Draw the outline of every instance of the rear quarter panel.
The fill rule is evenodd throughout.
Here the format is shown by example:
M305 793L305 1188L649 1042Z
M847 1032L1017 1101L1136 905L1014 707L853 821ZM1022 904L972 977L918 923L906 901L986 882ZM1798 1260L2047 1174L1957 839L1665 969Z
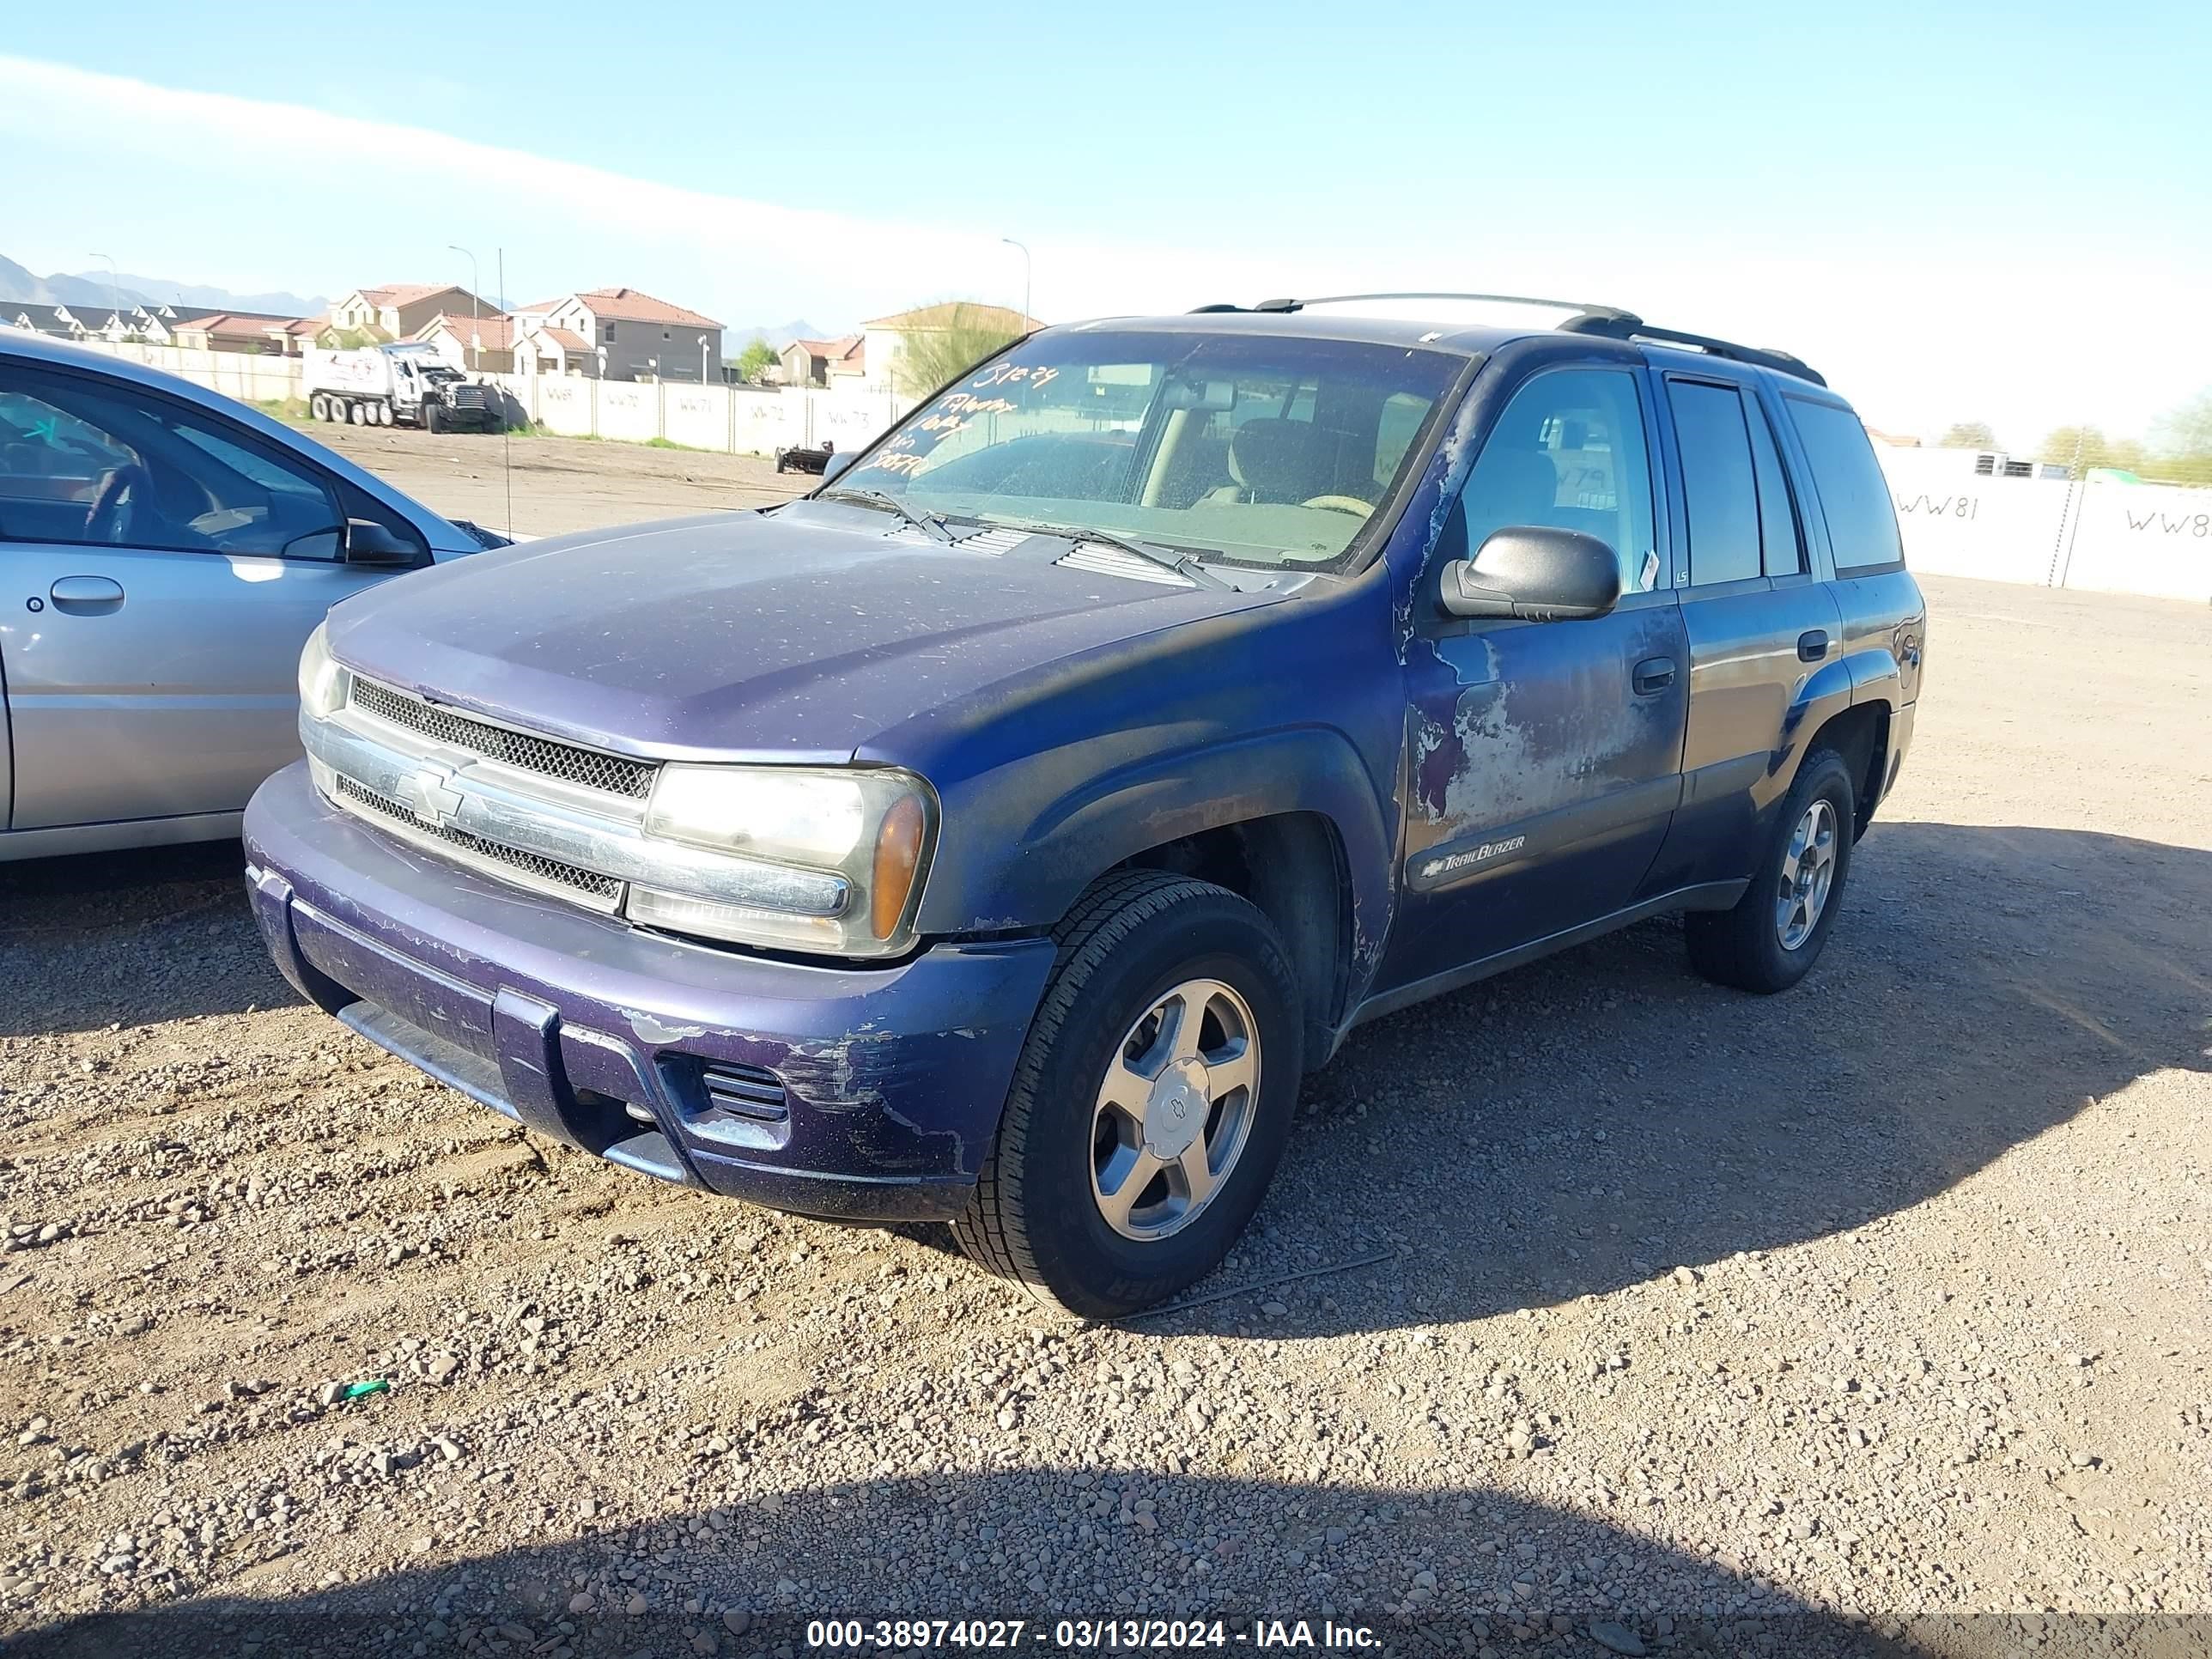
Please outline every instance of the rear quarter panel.
M1840 617L1843 661L1850 669L1854 702L1878 700L1899 706L1917 702L1923 671L1927 621L1925 601L1916 581L1902 567L1880 573L1843 578L1832 584Z

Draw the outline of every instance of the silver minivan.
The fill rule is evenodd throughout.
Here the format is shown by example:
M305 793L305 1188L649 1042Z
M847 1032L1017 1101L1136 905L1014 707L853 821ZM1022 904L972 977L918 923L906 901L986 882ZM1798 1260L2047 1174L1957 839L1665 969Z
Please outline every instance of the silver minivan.
M261 780L298 757L295 676L302 644L333 604L376 581L504 543L499 536L438 515L328 449L246 406L161 372L16 330L0 329L0 860L224 837L236 833L246 802Z

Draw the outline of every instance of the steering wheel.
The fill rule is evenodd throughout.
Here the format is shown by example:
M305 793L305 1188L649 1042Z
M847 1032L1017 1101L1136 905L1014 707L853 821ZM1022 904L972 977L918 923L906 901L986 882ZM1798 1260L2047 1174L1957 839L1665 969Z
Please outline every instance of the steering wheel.
M127 535L127 516L134 502L134 491L150 486L150 480L142 465L126 465L112 468L104 476L86 514L84 534L88 541L113 544L124 541Z
M1323 494L1308 499L1300 503L1301 507L1342 512L1363 519L1371 516L1373 506L1356 497L1341 494Z

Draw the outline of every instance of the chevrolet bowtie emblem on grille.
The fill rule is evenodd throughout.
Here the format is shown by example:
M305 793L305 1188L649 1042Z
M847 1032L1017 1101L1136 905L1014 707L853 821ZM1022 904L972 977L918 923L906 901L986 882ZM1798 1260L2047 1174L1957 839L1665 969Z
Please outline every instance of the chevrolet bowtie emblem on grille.
M443 768L425 768L411 772L398 781L399 798L421 818L441 828L447 824L461 806L463 795L453 787L453 773Z

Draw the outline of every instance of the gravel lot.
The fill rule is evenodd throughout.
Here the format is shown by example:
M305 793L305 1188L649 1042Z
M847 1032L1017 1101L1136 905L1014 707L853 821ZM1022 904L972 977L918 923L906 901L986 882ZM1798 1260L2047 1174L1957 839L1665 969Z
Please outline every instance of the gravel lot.
M300 1006L262 956L240 893L236 846L0 868L0 1186L9 1236L0 1261L0 1642L8 1654L704 1654L803 1648L803 1619L845 1613L1338 1618L1420 1653L2194 1653L2212 1639L2212 620L2202 608L1933 580L1932 684L1899 797L1863 847L1824 964L1797 993L1761 1001L1692 978L1674 924L1651 924L1367 1028L1316 1078L1261 1226L1192 1306L1116 1328L1063 1326L965 1264L935 1232L842 1230L659 1187L516 1131ZM750 461L535 440L513 445L524 530L772 498L773 472ZM346 431L340 440L449 511L486 517L489 441Z
M493 528L532 536L713 510L753 507L782 500L818 481L799 474L778 475L768 459L637 445L552 438L508 438L483 434L431 434L416 430L308 422L301 430L443 512Z

